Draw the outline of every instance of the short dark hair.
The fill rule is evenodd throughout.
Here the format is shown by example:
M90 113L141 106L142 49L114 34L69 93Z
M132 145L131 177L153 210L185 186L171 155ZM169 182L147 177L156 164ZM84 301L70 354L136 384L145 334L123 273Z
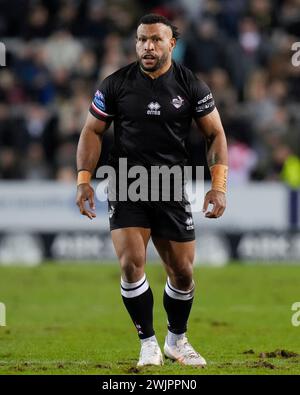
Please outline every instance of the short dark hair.
M178 31L178 28L172 24L170 20L165 17L161 15L155 14L148 14L141 17L138 23L138 26L142 24L150 24L161 23L165 25L170 27L172 31L172 37L178 40L178 39L180 35Z

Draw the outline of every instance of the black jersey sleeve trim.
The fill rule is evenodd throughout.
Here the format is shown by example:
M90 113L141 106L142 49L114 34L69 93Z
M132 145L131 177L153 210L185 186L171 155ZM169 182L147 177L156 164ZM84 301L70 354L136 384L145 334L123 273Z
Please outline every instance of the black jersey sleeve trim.
M214 102L210 103L209 103L206 105L202 107L204 108L199 111L195 111L194 113L194 117L195 119L204 117L205 116L212 112L216 107Z

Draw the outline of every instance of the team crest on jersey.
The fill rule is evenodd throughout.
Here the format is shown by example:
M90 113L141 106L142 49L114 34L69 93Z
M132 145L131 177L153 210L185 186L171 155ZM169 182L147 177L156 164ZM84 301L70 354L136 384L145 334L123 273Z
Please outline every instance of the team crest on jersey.
M159 109L161 108L160 104L157 102L152 102L148 104L148 105L147 115L160 115L160 113L161 113Z
M103 111L105 111L106 108L105 103L105 99L103 93L98 90L97 90L94 97L94 103L97 107Z
M193 230L194 228L193 219L192 217L188 217L186 221L185 222L186 226L186 230Z
M183 105L184 101L183 97L182 99L181 96L178 95L177 97L172 99L172 103L174 106L174 107L178 109L179 108Z

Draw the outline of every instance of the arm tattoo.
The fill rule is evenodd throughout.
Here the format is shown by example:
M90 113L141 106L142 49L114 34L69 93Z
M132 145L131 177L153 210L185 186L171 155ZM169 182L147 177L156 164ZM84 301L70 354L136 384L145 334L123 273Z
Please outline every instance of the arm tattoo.
M219 155L214 149L213 144L215 140L215 136L210 136L206 141L206 149L207 161L208 167L210 167L218 163L219 163L220 157L219 159Z
M218 163L219 163L219 155L217 153L213 152L211 155L211 158L208 158L208 163L209 167L210 167Z

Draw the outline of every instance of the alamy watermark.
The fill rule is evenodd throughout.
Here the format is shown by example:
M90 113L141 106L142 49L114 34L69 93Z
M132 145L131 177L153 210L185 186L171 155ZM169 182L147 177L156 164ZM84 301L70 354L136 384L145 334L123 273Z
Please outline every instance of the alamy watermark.
M299 67L300 65L300 42L294 42L291 47L292 51L296 51L295 52L292 57L291 61L293 66L295 67Z
M6 66L6 47L4 43L0 42L0 66Z
M300 326L300 302L294 302L291 308L292 311L296 311L295 312L292 316L291 322L294 327L296 327Z
M6 308L4 303L0 302L0 326L6 326Z
M140 165L128 166L127 158L119 158L118 168L107 165L99 167L96 173L96 178L104 180L100 182L96 190L96 196L99 201L104 201L108 198L109 201L130 201L134 202L141 201L147 202L170 201L181 201L188 202L185 207L186 211L200 212L202 208L201 204L204 199L204 166L195 166L197 167L175 165L170 167L165 165L145 167Z

